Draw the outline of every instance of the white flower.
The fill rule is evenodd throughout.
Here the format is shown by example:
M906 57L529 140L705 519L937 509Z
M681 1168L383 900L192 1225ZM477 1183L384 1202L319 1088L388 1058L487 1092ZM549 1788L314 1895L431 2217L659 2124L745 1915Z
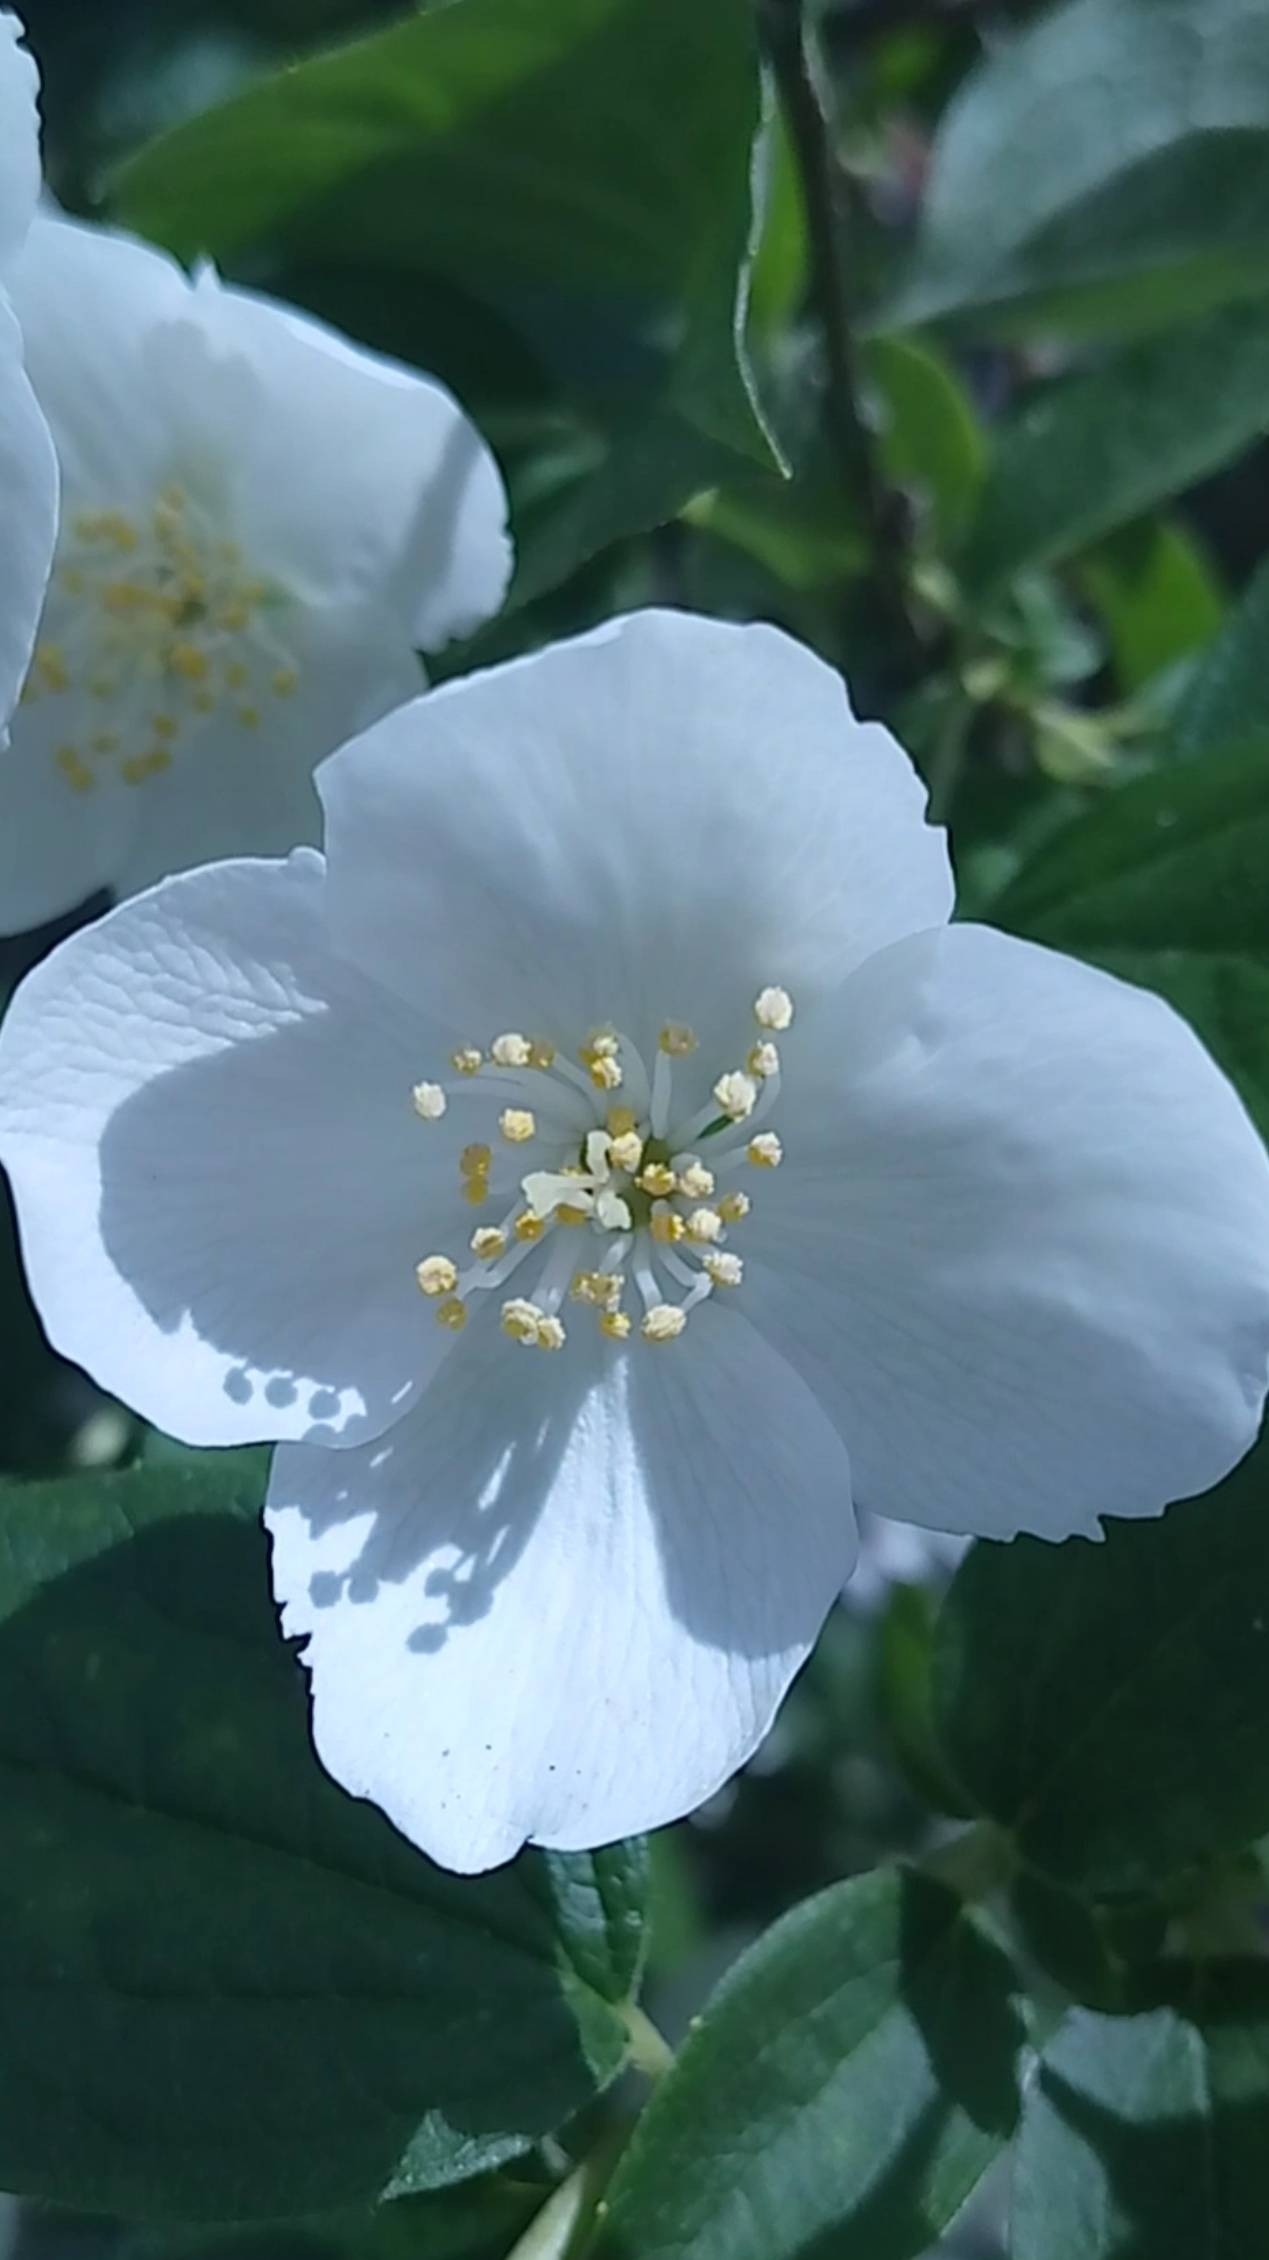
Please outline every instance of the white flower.
M19 42L23 28L13 15L0 12L0 526L0 748L29 664L53 550L57 503L57 470L50 437L24 370L21 334L7 292L33 214L40 183L36 67Z
M666 1821L698 1804L751 1753L853 1564L853 1502L957 1533L1097 1534L1099 1515L1149 1515L1216 1482L1253 1441L1269 1375L1269 1162L1236 1097L1187 1028L1162 1002L1075 962L949 917L953 891L942 834L924 825L920 782L884 729L852 720L838 677L776 631L651 613L436 692L380 723L320 771L328 855L220 865L165 884L63 945L22 987L0 1039L0 1155L13 1173L31 1282L53 1341L157 1424L197 1445L279 1438L267 1508L286 1630L307 1640L318 1746L329 1770L445 1863L476 1870L532 1840L577 1847ZM736 1121L716 1099L780 991L780 1064ZM692 1164L708 1167L724 1235L690 1237ZM541 1064L495 1064L490 1046L517 1030ZM420 1075L444 1090L446 1109L421 1120L411 1096ZM780 1168L748 1158L778 1124ZM622 1067L617 1099L591 1073L599 1059ZM637 1177L610 1149L635 1133ZM508 1140L505 1116L531 1117L532 1135Z
M415 646L433 647L478 625L500 605L509 563L503 487L485 444L443 388L268 300L223 286L209 268L190 281L166 256L124 235L41 214L11 278L32 380L56 440L63 485L61 532L39 642L0 778L0 931L14 931L71 908L99 886L126 893L209 855L280 852L320 832L311 770L322 754L423 686Z

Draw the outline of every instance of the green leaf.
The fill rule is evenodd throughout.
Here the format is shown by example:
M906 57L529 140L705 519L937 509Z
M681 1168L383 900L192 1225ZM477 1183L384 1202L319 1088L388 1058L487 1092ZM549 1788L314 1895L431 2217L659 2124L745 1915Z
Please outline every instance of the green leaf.
M903 2260L926 2251L1006 2142L1017 2117L1017 2061L1022 2035L1012 1998L1013 1974L1003 1954L953 1892L913 1872L878 1872L834 1887L796 1909L756 1943L725 1979L650 2101L612 2183L595 2260L784 2260L831 2253L834 2260Z
M991 593L1023 568L1058 563L1218 470L1269 428L1269 306L1236 307L1181 334L1140 343L1093 373L1053 385L1026 405L1000 435L986 486L962 563L963 576L978 594Z
M739 337L751 220L751 159L761 106L755 30L747 0L531 0L454 0L270 79L158 140L129 164L117 184L122 218L186 258L207 252L232 264L265 245L295 260L376 270L383 293L425 289L429 278L474 296L524 337L591 426L601 462L520 528L519 600L550 586L613 539L653 526L742 465L775 461L757 415Z
M459 1879L417 1855L372 1807L348 1798L325 1776L311 1751L303 1677L275 1627L253 1458L206 1454L196 1466L9 1488L0 1493L0 2186L139 2217L246 2218L317 2212L453 2182L510 2156L569 2116L619 2069L627 2039L621 2005L638 1977L644 1884L641 1847L617 1847L593 1857L528 1855L487 1878Z
M1122 529L1084 557L1079 578L1107 633L1119 689L1129 696L1215 638L1225 615L1225 598L1215 572L1194 535L1178 521L1152 518Z
M1235 1082L1262 1129L1269 1135L1269 893L1263 881L1269 862L1269 741L1269 736L1226 754L1180 764L1120 788L1088 817L1069 825L1038 851L989 907L991 922L1083 957L1167 996L1196 1028Z
M1078 2010L1070 2013L1047 2048L1027 2099L1016 2161L1011 2260L1199 2260L1254 2260L1269 2248L1269 2180L1264 2171L1269 2132L1269 2000L1263 1967L1240 1969L1235 1999L1206 2002L1200 2014L1167 2009L1127 2019Z
M1262 731L1269 735L1269 672L1264 661L1269 642L1269 560L1257 571L1193 680L1175 721L1175 744L1181 753L1203 753Z
M986 442L968 395L949 361L931 346L897 338L875 338L863 347L863 369L879 400L879 446L883 467L890 481L926 499L939 544L950 547L960 536L973 512L987 464Z
M1269 1442L1267 1438L1222 1485L1199 1501L1180 1503L1160 1521L1107 1523L1104 1544L1075 1539L1056 1547L1031 1539L977 1545L957 1572L943 1610L935 1665L936 1727L957 1777L983 1812L1011 1831L1023 1859L1062 1884L1105 1894L1145 1892L1178 1871L1247 1844L1269 1828Z
M1114 330L1163 323L1269 287L1269 19L1260 0L1071 0L996 45L950 106L936 142L923 227L910 267L883 319L892 328L945 319L998 329L1081 325Z
M938 1600L925 1586L896 1583L891 1587L878 1628L878 1695L882 1720L901 1767L917 1794L937 1811L965 1816L969 1810L963 1792L949 1777L934 1727L932 1675Z

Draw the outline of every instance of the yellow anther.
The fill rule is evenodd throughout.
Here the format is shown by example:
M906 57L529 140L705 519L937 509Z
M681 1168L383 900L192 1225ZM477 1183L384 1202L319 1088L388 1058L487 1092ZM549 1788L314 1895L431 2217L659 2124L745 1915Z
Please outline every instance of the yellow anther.
M75 747L67 745L59 748L55 756L56 763L71 789L78 794L87 794L95 788L96 780L91 771Z
M241 662L235 661L227 664L224 671L225 681L228 687L235 690L244 688L249 680L249 669Z
M556 1046L547 1039L534 1039L530 1044L528 1064L532 1068L538 1070L548 1070L553 1066L557 1056Z
M416 1278L420 1289L427 1297L439 1297L452 1294L458 1280L458 1269L451 1259L443 1255L433 1255L423 1259L416 1267Z
M524 1243L536 1242L542 1237L546 1229L546 1221L526 1211L515 1218L512 1228L517 1240Z
M609 1161L612 1167L632 1175L638 1172L643 1158L643 1142L633 1130L611 1139L609 1147Z
M675 1339L683 1333L687 1323L687 1315L680 1307L663 1303L654 1306L646 1312L641 1325L641 1334L645 1340L655 1343L667 1342Z
M438 1323L449 1330L460 1333L467 1324L468 1314L466 1306L458 1296L451 1296L437 1307L435 1316Z
M589 1220L590 1213L589 1209L566 1203L559 1203L554 1212L557 1223L566 1226L576 1227L586 1224Z
M70 688L71 678L62 647L55 642L42 642L37 645L34 656L35 664L42 686L55 693L65 692Z
M259 727L261 719L260 710L253 705L243 704L237 711L237 719L242 727L252 729Z
M610 1028L599 1028L591 1032L586 1041L579 1049L578 1056L582 1063L588 1066L601 1057L615 1057L619 1049L619 1040L615 1031Z
M770 1132L758 1134L750 1140L747 1150L748 1158L753 1165L768 1169L777 1169L783 1158L783 1147L778 1136Z
M624 1080L623 1070L618 1059L610 1054L600 1054L590 1063L588 1071L591 1082L598 1090L613 1091L621 1087Z
M661 1029L658 1041L660 1051L672 1057L687 1057L694 1053L698 1046L698 1040L693 1030L686 1024L668 1021Z
M717 1210L701 1206L692 1211L686 1221L686 1232L688 1239L697 1244L711 1244L719 1239L723 1228L722 1219Z
M178 642L171 646L166 655L166 661L169 671L190 682L202 683L209 673L209 662L205 653L197 646L188 642Z
M632 1323L629 1314L619 1309L602 1312L599 1321L599 1328L602 1335L611 1340L618 1341L625 1340L630 1335Z
M528 1040L520 1033L508 1032L495 1037L490 1047L491 1058L497 1064L504 1067L521 1068L529 1065L532 1048Z
M696 1156L690 1156L678 1172L679 1189L688 1197L698 1199L707 1198L715 1191L715 1176Z
M743 1262L741 1258L728 1252L712 1251L703 1258L703 1267L715 1286L727 1288L738 1287L743 1281Z
M423 1121L437 1121L445 1114L448 1102L444 1090L437 1084L424 1081L413 1087L412 1100L415 1112Z
M501 1329L512 1339L526 1345L535 1345L539 1338L539 1331L545 1316L539 1305L523 1298L511 1298L502 1305Z
M544 1350L554 1351L563 1348L566 1338L566 1331L560 1319L554 1315L545 1315L539 1323L535 1345Z
M162 740L173 741L179 736L180 726L176 718L166 713L162 713L152 716L151 727L156 737Z
M723 1113L734 1122L742 1121L752 1113L757 1097L757 1087L751 1076L739 1070L721 1075L713 1087L713 1096Z
M751 1076L764 1080L779 1073L780 1064L779 1052L774 1044L768 1041L756 1043L749 1051L746 1061L746 1069Z
M574 1277L571 1288L572 1299L607 1310L615 1309L619 1302L624 1283L623 1275L599 1271L579 1271Z
M271 690L276 697L285 699L294 695L298 688L299 678L298 672L293 668L287 667L276 670L271 680Z
M653 1162L644 1167L637 1181L640 1189L655 1199L665 1199L674 1194L678 1187L676 1173L663 1162Z
M606 1127L611 1137L615 1139L628 1136L637 1129L637 1117L634 1110L624 1105L610 1107L606 1116Z
M120 774L125 782L134 785L143 783L151 776L161 773L171 766L172 756L166 747L153 747L141 755L128 757L120 763Z
M483 1055L479 1049L473 1046L465 1046L457 1049L450 1054L452 1068L461 1075L470 1077L478 1073L482 1064Z
M86 578L82 570L76 567L65 567L59 577L62 586L68 594L79 595L84 593L86 586Z
M462 1175L467 1176L487 1174L492 1164L492 1150L488 1145L476 1143L464 1146L460 1153L458 1165Z
M192 703L196 711L205 714L214 713L217 702L215 695L206 689L198 689L193 693Z
M479 1207L489 1198L489 1178L485 1172L475 1172L464 1178L463 1189L463 1196L468 1206Z
M95 753L105 755L118 751L121 743L120 733L113 730L95 732L90 741L91 750Z
M229 632L238 632L246 629L250 624L250 609L246 603L236 600L225 605L220 612L220 624Z
M506 1108L499 1115L499 1126L502 1137L508 1142L514 1144L525 1143L534 1137L536 1130L536 1119L529 1109Z
M506 1233L498 1227L478 1227L471 1236L470 1247L478 1259L484 1262L493 1262L505 1253L508 1243Z
M718 1202L718 1212L724 1223L731 1224L743 1220L750 1212L752 1204L748 1194L739 1190L726 1193Z
M778 1033L788 1029L794 1017L794 1003L788 992L781 987L769 986L761 991L754 1003L754 1016L760 1026Z
M654 1211L650 1223L651 1236L660 1245L671 1246L680 1243L687 1235L687 1227L684 1220L677 1212L663 1208Z

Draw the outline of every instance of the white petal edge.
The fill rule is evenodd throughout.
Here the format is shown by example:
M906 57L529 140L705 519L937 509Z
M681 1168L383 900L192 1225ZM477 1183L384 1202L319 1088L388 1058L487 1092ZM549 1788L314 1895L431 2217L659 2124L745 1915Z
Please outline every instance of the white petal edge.
M266 1515L285 1632L305 1639L318 1755L338 1782L381 1807L409 1839L447 1867L474 1873L509 1859L526 1840L566 1850L593 1846L677 1819L709 1797L755 1749L853 1563L856 1545L846 1452L807 1390L734 1311L707 1309L680 1343L625 1355L575 1340L554 1356L508 1344L493 1319L465 1337L439 1385L377 1447L336 1454L289 1446L276 1453Z
M925 791L906 756L882 726L853 718L841 678L806 649L770 626L739 627L683 613L649 610L508 665L446 685L386 718L320 768L333 922L341 947L390 979L412 982L420 965L452 968L478 1028L539 1023L546 1004L558 1014L561 1032L613 1018L645 1044L670 1017L743 1034L756 988L779 981L799 994L839 982L851 966L900 934L938 924L951 914L952 885L944 835L924 822Z
M58 502L58 472L51 439L23 366L21 335L9 304L0 291L0 494L3 498L3 540L0 544L0 748L30 663L53 554Z
M1256 1440L1269 1378L1269 1159L1237 1096L1185 1023L1163 1001L1086 965L985 928L962 926L896 944L852 976L817 1032L819 1056L835 1063L835 1081L799 1095L791 1074L782 1092L786 1163L762 1189L746 1228L746 1289L755 1320L803 1374L848 1440L860 1506L932 1528L977 1535L1099 1536L1101 1516L1150 1516L1217 1483Z
M390 605L403 630L431 651L479 626L500 608L512 565L505 490L491 451L448 390L434 380L347 340L325 325L264 296L222 286L211 269L202 270L193 293L197 317L214 352L246 361L256 381L259 407L240 437L240 506L247 549L289 569L290 581L314 602Z
M342 1445L376 1433L402 1414L449 1345L413 1283L429 1199L457 1208L458 1194L439 1190L443 1158L411 1113L412 1062L426 1043L400 1009L330 956L322 922L322 859L304 850L285 863L224 863L167 883L65 941L21 985L0 1032L0 1157L12 1177L24 1258L35 1301L54 1345L157 1426L194 1445L305 1437Z
M25 35L23 25L14 14L0 10L0 280L21 247L34 212L40 188L39 120L37 103L39 76L33 57L19 43Z

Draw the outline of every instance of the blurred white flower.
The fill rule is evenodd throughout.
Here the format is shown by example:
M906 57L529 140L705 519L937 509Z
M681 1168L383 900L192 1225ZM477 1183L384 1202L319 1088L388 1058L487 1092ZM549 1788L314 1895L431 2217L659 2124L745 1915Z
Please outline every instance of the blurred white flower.
M12 1172L33 1291L55 1344L157 1424L196 1445L278 1438L268 1513L286 1630L307 1640L318 1750L334 1775L454 1868L492 1865L528 1839L568 1848L663 1823L701 1803L754 1749L855 1559L853 1500L952 1533L1097 1535L1099 1515L1150 1515L1221 1478L1255 1437L1269 1373L1269 1162L1235 1095L1183 1022L1156 997L989 929L949 926L951 871L909 761L882 728L853 720L837 676L776 631L651 612L436 692L384 720L320 771L328 856L226 864L167 883L66 943L23 985L0 1037L0 1154Z
M161 875L227 852L277 852L319 833L312 767L345 737L423 687L415 645L431 648L475 628L501 604L509 566L502 481L479 435L443 388L270 301L223 286L209 268L190 281L166 256L124 235L40 214L11 278L32 380L53 432L62 473L62 517L52 582L8 760L0 768L0 932L17 930L69 909L99 886L128 893Z
M57 503L57 472L51 441L24 370L21 334L7 291L34 211L40 183L39 134L37 107L38 75L30 55L19 44L23 28L15 16L0 12L0 511L4 534L0 546L0 748L31 657L53 549Z

